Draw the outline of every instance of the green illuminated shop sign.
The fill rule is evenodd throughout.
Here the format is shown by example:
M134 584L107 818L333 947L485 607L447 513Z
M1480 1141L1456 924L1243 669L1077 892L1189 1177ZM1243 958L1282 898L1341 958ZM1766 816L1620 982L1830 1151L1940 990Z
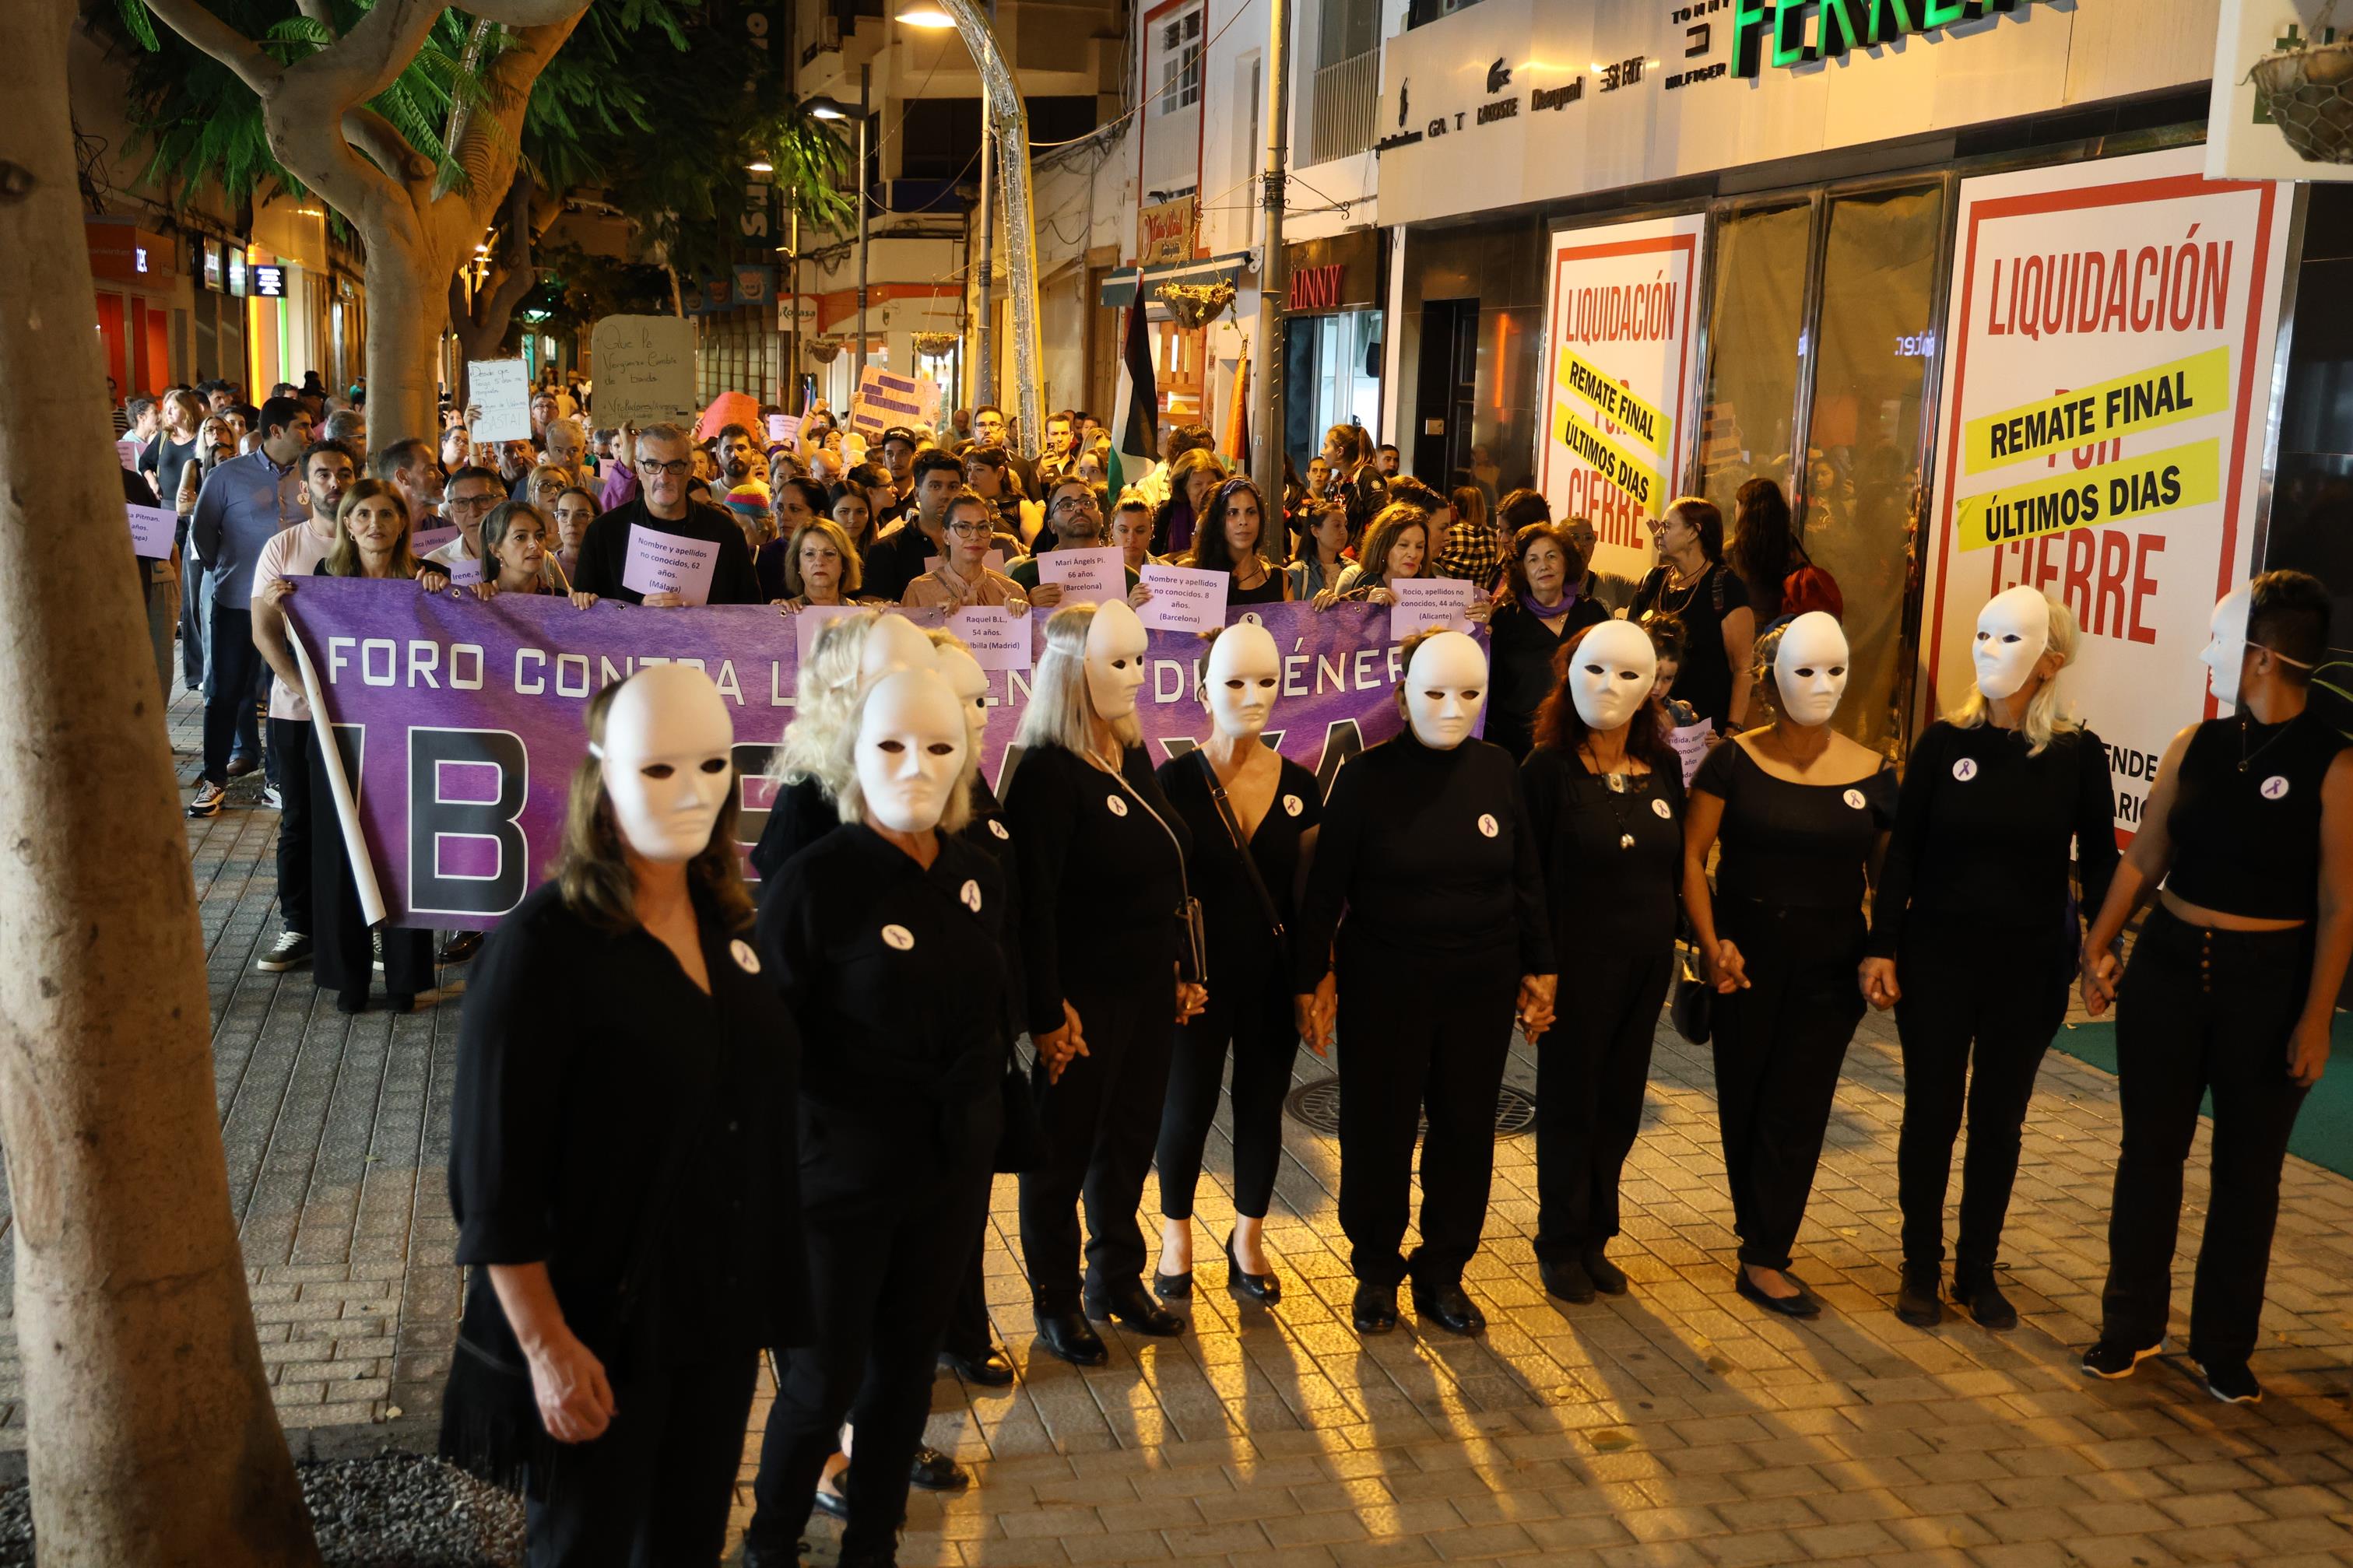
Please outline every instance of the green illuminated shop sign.
M1910 34L1930 32L1989 15L2022 11L2029 0L1735 0L1733 67L1736 75L1753 79L1761 75L1765 65L1782 69L1894 40Z

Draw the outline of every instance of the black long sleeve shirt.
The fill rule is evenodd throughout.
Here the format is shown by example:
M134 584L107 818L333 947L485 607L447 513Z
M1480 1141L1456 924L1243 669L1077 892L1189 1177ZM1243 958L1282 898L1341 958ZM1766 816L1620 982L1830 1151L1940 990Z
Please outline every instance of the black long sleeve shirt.
M641 495L593 519L582 542L574 589L635 605L642 603L644 594L624 585L631 528L638 527L721 546L706 603L712 605L755 605L768 602L760 586L753 555L741 529L724 510L691 501L684 519L670 520L652 517Z
M2113 825L2114 802L2107 748L2088 728L2057 733L2039 756L2029 756L2029 742L2019 731L1986 725L1964 730L1939 720L1916 742L1903 783L1866 952L1873 957L1894 957L1907 913L1991 918L2005 929L2044 932L2072 947L2081 939L2066 915L2071 840L2082 880L2084 919L2097 912L2120 858Z
M1463 951L1504 945L1518 951L1523 973L1554 973L1556 968L1535 838L1514 761L1501 747L1471 739L1446 752L1427 748L1409 731L1366 750L1340 768L1329 796L1299 921L1293 972L1295 993L1313 992L1329 969L1331 945L1343 919L1385 944L1412 950Z

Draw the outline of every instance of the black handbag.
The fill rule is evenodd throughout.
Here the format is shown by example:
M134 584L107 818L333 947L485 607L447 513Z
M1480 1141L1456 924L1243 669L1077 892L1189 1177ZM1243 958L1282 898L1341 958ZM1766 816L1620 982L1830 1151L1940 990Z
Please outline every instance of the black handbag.
M1711 1037L1712 1004L1715 992L1694 945L1681 942L1677 943L1677 966L1669 1009L1670 1021L1680 1037L1693 1045L1707 1045Z

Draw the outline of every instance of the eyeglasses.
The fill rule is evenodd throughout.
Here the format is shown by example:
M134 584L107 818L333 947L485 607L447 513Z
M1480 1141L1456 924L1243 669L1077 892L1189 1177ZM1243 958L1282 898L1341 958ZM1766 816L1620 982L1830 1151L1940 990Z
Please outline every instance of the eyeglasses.
M959 521L947 524L947 531L964 539L985 539L990 536L994 531L990 524L984 522L970 522Z
M691 467L691 461L683 459L662 462L640 458L638 464L640 471L647 478L664 476L674 478L682 476L689 472Z
M1061 513L1099 510L1099 503L1091 496L1077 496L1056 499L1050 509L1055 512Z
M480 495L466 497L448 497L448 505L454 510L485 510L494 505L500 498L495 495Z

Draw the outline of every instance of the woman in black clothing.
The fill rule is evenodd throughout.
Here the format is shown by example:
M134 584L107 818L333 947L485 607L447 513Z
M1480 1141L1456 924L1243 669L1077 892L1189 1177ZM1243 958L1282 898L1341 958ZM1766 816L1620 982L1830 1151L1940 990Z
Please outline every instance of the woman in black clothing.
M1820 1304L1788 1270L1846 1050L1865 1005L1853 983L1865 943L1862 895L1894 816L1897 775L1883 757L1828 727L1846 682L1846 641L1831 616L1813 611L1759 638L1754 669L1757 698L1773 721L1715 747L1698 769L1686 811L1683 879L1684 908L1715 984L1713 1042L1720 1129L1740 1247L1736 1288L1741 1296L1788 1317L1816 1317ZM1720 835L1725 848L1713 890L1704 866Z
M1283 602L1291 596L1288 578L1265 556L1265 521L1268 514L1255 482L1244 476L1225 480L1214 492L1194 542L1194 549L1187 563L1198 568L1225 571L1230 578L1227 599L1229 606Z
M1369 434L1359 425L1336 423L1327 430L1323 454L1328 466L1327 493L1342 500L1348 510L1352 542L1361 540L1367 526L1390 503L1386 481L1377 462L1377 453Z
M1330 1039L1336 1012L1349 1035L1340 1059L1340 1215L1357 1282L1352 1318L1360 1332L1383 1333L1397 1326L1397 1286L1410 1276L1416 1311L1458 1335L1480 1332L1485 1319L1461 1289L1461 1273L1480 1245L1492 1181L1494 1110L1514 1015L1531 1042L1550 1025L1556 973L1537 851L1510 755L1470 735L1486 691L1485 657L1468 636L1443 630L1408 637L1398 698L1409 728L1348 762L1335 780L1293 943L1295 1008L1301 1035L1318 1048ZM1415 1133L1425 1107L1429 1124L1421 1159L1421 1245L1409 1259L1398 1251L1409 1215Z
M745 1533L750 1561L764 1567L797 1563L793 1545L853 1399L858 1457L846 1474L847 1521L839 1559L849 1568L892 1564L943 1336L986 1213L1003 1111L1000 1085L1013 1035L1012 988L1003 960L1004 881L989 854L955 837L965 823L976 757L957 698L934 669L895 669L869 685L836 737L825 780L846 825L791 858L763 890L758 925L760 958L807 1042L800 1087L801 1197L814 1318L810 1341L785 1355L754 1486L758 1508Z
M1568 575L1575 552L1551 524L1540 523L1522 527L1512 539L1505 563L1505 594L1490 619L1493 686L1486 737L1519 760L1527 757L1536 710L1556 689L1556 658L1577 631L1609 617L1599 603L1579 597Z
M1768 626L1782 616L1783 584L1791 572L1808 563L1788 504L1777 480L1760 476L1742 483L1735 496L1734 536L1726 551L1726 561L1746 588L1756 626Z
M1686 649L1671 693L1727 735L1746 726L1753 679L1751 643L1759 622L1751 609L1747 589L1724 560L1722 513L1704 499L1687 496L1670 504L1663 518L1649 525L1662 562L1639 584L1627 618L1639 621L1645 613L1657 609L1678 616L1687 630Z
M776 788L760 837L748 858L763 879L774 875L796 854L841 824L825 784L827 763L859 694L866 683L894 668L929 668L934 663L931 640L902 616L861 611L833 621L819 631L797 674L795 714L766 771Z
M1657 666L1649 636L1630 621L1606 619L1568 637L1562 681L1538 711L1538 742L1520 773L1549 903L1555 952L1577 954L1567 1004L1538 1057L1537 1158L1540 1208L1535 1248L1543 1282L1548 1293L1577 1303L1626 1292L1627 1275L1605 1257L1607 1242L1620 1231L1620 1175L1639 1131L1654 1031L1672 975L1683 861L1683 789L1679 762L1665 742L1651 695Z
M1878 1008L1894 1005L1905 1066L1905 1104L1898 1158L1904 1267L1895 1311L1907 1322L1930 1327L1941 1319L1944 1214L1953 1149L1966 1105L1968 1129L1952 1294L1983 1327L2010 1329L2018 1319L1992 1276L2019 1160L2022 1124L2041 1063L2063 1018L2080 942L2068 882L2072 843L2083 881L2083 909L2097 910L2116 863L2108 753L2098 735L2059 715L2056 675L2075 655L2079 627L2065 605L2023 584L1998 595L1979 613L1974 651L1976 680L1954 718L1931 724L1916 744L1905 777L1860 979L1864 998ZM2006 929L2004 979L1987 984L1985 936Z
M1184 1324L1144 1289L1145 1240L1135 1216L1162 1113L1171 1052L1170 1013L1181 1023L1199 1011L1206 995L1176 965L1190 835L1155 779L1134 712L1149 639L1132 608L1114 602L1069 606L1053 614L1018 740L1024 752L1007 791L1006 814L1018 864L1028 1025L1037 1049L1046 1163L1021 1174L1018 1218L1039 1332L1048 1352L1078 1364L1100 1364L1106 1353L1088 1319L1122 1321L1145 1334L1177 1334ZM1074 1207L1084 1193L1088 1236L1083 1297L1077 1287L1081 1238Z
M655 666L598 693L588 707L589 755L574 773L563 856L554 874L491 931L472 968L458 1048L449 1177L459 1262L472 1271L444 1409L444 1457L527 1483L527 1563L663 1568L715 1562L722 1547L762 1347L797 1341L806 1322L793 1096L799 1039L749 942L751 906L736 871L732 724L723 699L698 669Z
M1213 716L1213 733L1199 748L1176 755L1157 771L1158 783L1188 827L1194 846L1193 884L1203 903L1212 987L1208 1007L1177 1030L1156 1156L1164 1237L1154 1287L1164 1298L1190 1295L1193 1199L1231 1044L1235 1225L1225 1244L1229 1290L1238 1297L1272 1305L1281 1289L1265 1257L1261 1235L1281 1154L1281 1117L1299 1037L1293 1014L1288 931L1296 922L1296 894L1314 851L1322 798L1314 774L1261 742L1282 681L1281 650L1262 626L1238 623L1213 635L1202 691Z
M1197 545L1200 522L1216 491L1228 477L1213 453L1204 447L1194 447L1180 456L1169 471L1169 496L1155 511L1152 553L1172 559L1187 554Z
M2183 730L2168 747L2135 838L2084 942L2084 999L2095 1016L2118 995L2117 1042L2124 1127L2112 1208L2101 1339L2083 1357L2086 1373L2118 1379L2163 1346L2186 1163L2206 1093L2213 1099L2211 1189L2192 1294L2189 1351L2214 1397L2252 1404L2263 1394L2247 1363L2255 1346L2286 1144L2303 1099L2328 1062L2333 1012L2353 947L2353 750L2307 703L2314 668L2328 657L2330 595L2319 580L2295 571L2269 571L2218 604L2206 653L2214 695L2238 711ZM2163 882L2119 985L2114 947L2134 909Z

